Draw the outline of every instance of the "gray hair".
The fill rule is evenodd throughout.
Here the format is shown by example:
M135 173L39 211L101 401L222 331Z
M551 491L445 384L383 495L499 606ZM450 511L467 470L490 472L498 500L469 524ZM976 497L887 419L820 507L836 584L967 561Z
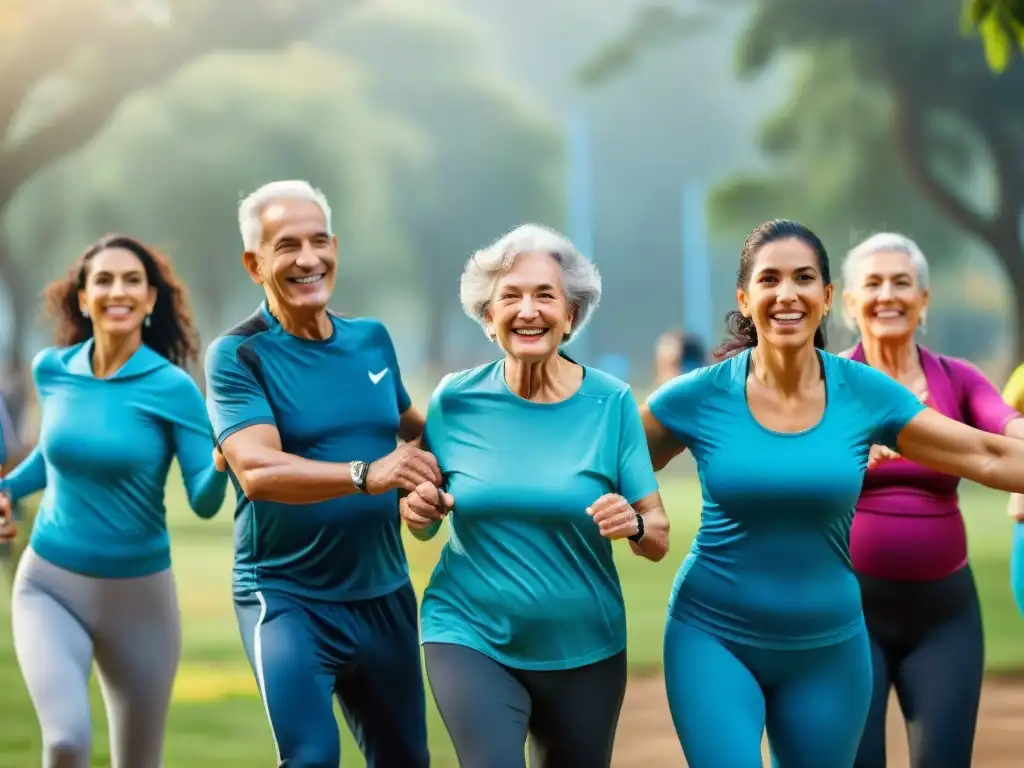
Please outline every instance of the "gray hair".
M325 218L327 231L331 233L331 209L324 194L305 180L283 180L266 183L240 201L238 214L239 228L245 250L254 253L261 244L263 235L261 215L269 205L282 200L295 200L315 203L321 210Z
M863 259L874 254L884 252L897 252L906 254L909 258L917 283L922 290L927 290L929 286L929 265L927 259L915 241L902 234L887 232L873 234L850 250L844 260L842 267L844 287L851 288L855 281L859 264ZM856 319L850 316L844 307L844 323L852 330L858 330ZM924 326L924 314L920 323Z
M601 277L595 266L566 237L549 228L534 224L524 224L511 231L489 246L475 253L467 263L460 280L460 299L465 313L479 324L490 339L487 327L487 315L497 280L511 269L519 254L538 252L549 253L560 266L565 297L574 309L573 326L562 342L567 343L584 328L600 301L602 289Z

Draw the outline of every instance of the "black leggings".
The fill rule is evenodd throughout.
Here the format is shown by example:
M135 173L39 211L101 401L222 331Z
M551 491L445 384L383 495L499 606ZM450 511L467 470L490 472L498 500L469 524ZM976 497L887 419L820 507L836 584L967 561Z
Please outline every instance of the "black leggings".
M885 768L885 722L890 688L894 686L907 726L911 767L916 768L970 768L984 667L983 629L976 587L969 566L943 579L925 582L897 582L860 576L863 604L871 640L874 687L871 707L854 768Z
M525 768L525 742L530 735L530 764L532 768L609 768L616 727L625 692L627 673L625 651L605 660L576 669L547 671L527 671L510 668L473 649L452 644L424 643L424 655L430 687L456 751L460 768Z

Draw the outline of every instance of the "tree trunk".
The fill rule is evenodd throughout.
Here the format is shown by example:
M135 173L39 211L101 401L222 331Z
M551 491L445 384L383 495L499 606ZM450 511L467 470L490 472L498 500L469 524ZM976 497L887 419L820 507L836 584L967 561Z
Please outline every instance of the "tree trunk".
M1024 363L1024 245L1019 238L1008 238L1003 242L991 242L994 251L1006 269L1012 289L1016 313L1015 336L1013 343L1014 356L1013 363L1014 367Z

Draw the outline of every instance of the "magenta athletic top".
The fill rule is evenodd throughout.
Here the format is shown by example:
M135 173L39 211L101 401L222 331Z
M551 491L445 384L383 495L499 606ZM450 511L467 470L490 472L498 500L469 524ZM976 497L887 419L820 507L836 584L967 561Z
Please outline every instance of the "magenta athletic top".
M966 533L958 502L958 486L960 478L935 471L901 458L885 462L866 473L850 533L851 559L855 570L867 576L890 580L913 581L939 580L959 570L967 564ZM999 392L976 367L961 359L939 355L919 346L920 361L927 381L927 405L948 417L990 433L1003 434L1008 423L1021 414L1003 401ZM854 348L842 355L866 364L862 346L859 342Z

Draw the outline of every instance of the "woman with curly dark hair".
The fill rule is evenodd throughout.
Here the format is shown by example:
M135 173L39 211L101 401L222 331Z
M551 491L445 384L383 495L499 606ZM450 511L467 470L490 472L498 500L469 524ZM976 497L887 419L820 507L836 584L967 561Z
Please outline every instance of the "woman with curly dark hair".
M97 663L110 725L112 765L124 768L157 768L161 764L166 716L180 653L180 625L165 518L164 489L173 457L178 459L191 507L202 518L212 517L223 503L227 477L219 469L203 397L184 366L196 359L198 348L184 289L167 260L140 242L127 236L109 235L96 242L76 261L67 277L49 285L44 293L47 314L57 319L56 346L41 351L32 365L42 413L39 446L0 483L0 511L8 537L14 526L10 513L11 502L46 488L28 546L18 566L12 604L16 654L39 720L44 742L43 766L50 768L84 768L89 764L91 733L88 683L93 659Z

